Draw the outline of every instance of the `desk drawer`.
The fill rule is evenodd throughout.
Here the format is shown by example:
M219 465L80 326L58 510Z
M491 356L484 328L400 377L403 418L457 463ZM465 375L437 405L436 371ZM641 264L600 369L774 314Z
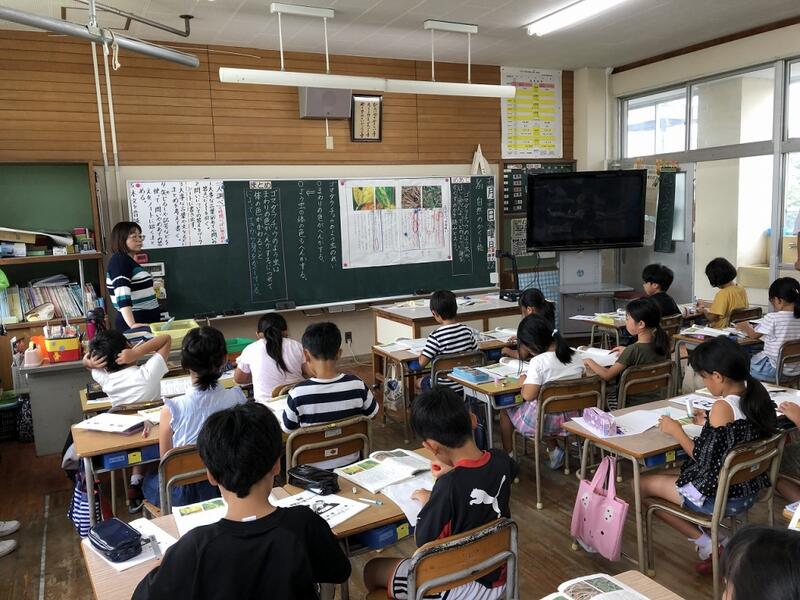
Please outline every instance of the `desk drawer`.
M138 449L126 450L106 454L101 456L103 469L115 469L155 460L159 458L159 444L151 444Z

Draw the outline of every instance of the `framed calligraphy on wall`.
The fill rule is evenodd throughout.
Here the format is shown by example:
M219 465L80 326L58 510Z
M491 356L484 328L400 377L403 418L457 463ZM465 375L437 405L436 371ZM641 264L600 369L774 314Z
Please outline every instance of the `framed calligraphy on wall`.
M351 130L351 139L355 142L380 142L382 138L382 96L368 95L353 95L352 99Z

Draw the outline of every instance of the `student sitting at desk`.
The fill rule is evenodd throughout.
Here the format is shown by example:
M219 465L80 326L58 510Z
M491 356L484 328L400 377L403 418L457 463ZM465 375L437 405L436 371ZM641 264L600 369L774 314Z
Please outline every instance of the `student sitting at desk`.
M430 297L430 310L436 320L441 326L430 333L419 359L420 366L424 368L439 355L473 351L478 349L478 344L472 329L456 321L457 311L457 303L455 295L450 290L437 290ZM457 392L462 392L463 387L443 374L436 382L438 386L445 386ZM422 381L422 388L424 389L430 386L430 377L425 377Z
M522 319L532 314L538 314L545 317L555 327L555 311L554 304L546 299L544 295L539 289L533 288L528 288L522 292L519 298L519 303ZM521 356L517 337L513 337L509 339L509 345L504 347L501 352L503 356L519 359L525 359L527 356Z
M508 455L498 450L482 451L475 445L472 430L475 423L475 416L468 412L459 396L447 388L437 387L418 396L411 406L411 426L426 448L433 453L432 474L436 480L432 491L422 489L415 491L412 497L423 505L419 513L415 533L415 540L418 546L481 526L501 517L510 517L509 502L512 482L517 475L518 467ZM387 587L388 598L401 600L407 598L408 573L411 559L375 558L368 562L364 570L365 585L369 591ZM447 591L444 595L448 600L494 600L505 596L505 568L500 568L476 580Z
M787 341L800 339L800 284L793 277L780 277L770 285L767 298L775 311L765 314L755 329L749 322L736 323L736 328L746 334L749 338L763 341L763 350L751 359L750 371L752 376L762 381L775 382L781 346ZM797 365L787 364L784 369L784 375L789 376L797 375L799 371Z
M170 350L171 338L167 335L159 335L132 348L123 334L116 330L103 330L98 332L89 344L89 351L83 358L84 367L91 369L92 378L98 383L111 402L113 409L118 409L126 405L156 401L161 397L160 380L168 372L167 361ZM132 472L128 489L128 509L133 514L141 510L144 497L142 492L143 470L141 464L132 467ZM141 359L152 351L153 355L142 365L137 364Z
M239 384L252 383L256 402L263 402L271 401L273 388L298 382L304 379L304 357L302 344L288 337L287 324L283 316L278 313L268 313L260 317L258 324L258 340L248 345L237 359L237 365L234 375L235 382Z
M665 266L660 264L649 264L642 271L643 289L648 298L654 301L661 311L661 318L681 314L681 311L671 296L667 293L674 279L674 274L672 270Z
M722 600L743 600L751 598L762 598L772 600L795 600L800 597L800 576L795 565L800 564L800 533L791 530L774 528L760 525L746 527L738 531L730 541L722 558L722 570L725 587Z
M286 407L283 412L281 426L283 430L289 433L301 427L317 425L361 415L371 418L377 414L379 406L365 382L357 376L340 372L337 367L337 361L341 355L341 332L335 324L328 322L310 324L303 333L302 342L306 360L315 376L298 384L289 391ZM317 467L327 469L343 466L358 460L358 452L316 463Z
M283 600L310 600L318 598L316 583L341 583L350 576L350 564L326 522L306 507L276 508L267 499L273 487L273 479L280 471L280 457L283 446L281 432L276 419L268 408L257 403L250 403L217 412L206 421L197 440L198 451L208 470L208 480L219 488L227 506L226 516L218 522L193 529L167 550L162 562L140 582L133 594L133 600L170 600L202 598L279 598Z
M518 337L520 348L532 355L521 391L524 402L518 406L499 411L501 436L503 447L506 452L511 453L513 449L513 432L514 428L527 437L534 437L536 429L539 391L547 381L580 377L584 369L582 362L576 358L575 353L546 317L535 313L523 319L518 328ZM543 430L550 468L559 469L563 465L565 453L556 442L556 437L564 435L561 425L574 416L580 416L576 413L546 413Z
M737 275L736 268L725 258L719 257L710 261L704 270L711 286L719 288L711 305L707 307L705 301L700 300L697 304L699 311L703 313L709 322L709 326L715 328L724 328L729 325L731 313L737 309L749 307L746 290L734 282Z
M159 446L161 457L172 448L194 444L206 420L214 413L247 402L243 392L237 387L226 389L217 383L227 359L226 343L223 334L215 328L206 326L189 330L184 339L181 352L181 366L189 371L193 388L184 395L166 399L159 418ZM172 491L172 505L184 505L219 496L218 490L207 482L200 482L176 487ZM160 506L159 473L154 469L146 474L143 484L144 495L153 505Z
M588 370L607 382L614 382L614 387L607 390L607 401L610 409L615 408L617 395L616 382L623 371L629 367L660 362L666 360L670 354L670 347L669 338L660 325L661 313L655 302L649 298L641 298L630 301L626 307L626 330L632 336L636 336L637 341L626 347L618 347L613 350L621 353L615 364L609 367L603 367L591 359L585 359L584 363ZM637 398L638 401L646 398Z
M738 344L725 337L717 337L704 342L695 348L688 361L716 400L710 412L695 410L695 422L704 426L697 439L690 439L679 422L667 416L662 416L659 423L660 430L674 437L689 457L677 473L651 475L641 478L642 496L662 498L690 510L708 515L713 513L720 471L728 453L738 445L765 438L777 432L775 407L765 387L750 375L748 355ZM657 516L694 542L701 562L696 565L697 573L711 574L711 539L709 533L686 521L663 511L656 511ZM730 486L725 511L726 517L749 510L761 490L770 486L768 473L762 473L758 478ZM727 542L720 537L722 546Z

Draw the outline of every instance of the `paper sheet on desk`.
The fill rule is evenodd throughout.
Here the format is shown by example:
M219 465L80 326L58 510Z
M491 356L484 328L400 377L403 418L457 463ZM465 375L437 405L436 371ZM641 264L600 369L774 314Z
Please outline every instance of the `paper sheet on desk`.
M651 411L659 416L665 415L679 422L687 436L694 440L702 432L703 426L695 424L692 419L687 416L685 408L684 409L680 409L673 407L666 407L658 409L654 409Z
M621 437L640 434L656 426L657 426L660 416L650 411L644 410L637 410L623 415L615 416L615 421L618 428L618 433L614 435L606 435L601 432L588 423L583 417L575 417L572 420L599 437L604 438Z
M130 522L129 525L141 533L144 539L150 536L155 536L162 556L170 546L178 541L172 536L157 526L151 521L145 518L141 518ZM121 572L144 562L155 559L155 553L150 543L142 546L142 552L135 557L123 562L113 562L109 560L100 552L94 548L88 538L84 538L81 543L91 550L109 565L117 571Z
M275 506L280 507L307 506L325 520L332 529L371 506L369 505L334 494L330 494L322 496L309 491L304 491L299 494L290 496L271 503Z
M391 353L403 351L408 349L407 347L397 343L388 343L386 344L378 344L377 346L387 353Z
M694 408L709 411L715 402L715 398L697 393L693 393L680 396L674 398L670 398L669 402L685 407L687 399L691 399ZM686 415L686 411L684 410L684 416Z
M196 527L218 522L227 512L227 506L222 498L215 498L215 499L182 506L173 506L172 510L177 528L181 537Z
M419 489L423 489L432 490L434 483L433 475L429 472L386 487L380 492L400 507L412 527L415 527L418 515L423 505L419 502L411 498L413 492Z
M579 347L577 348L572 348L578 355L581 360L592 359L599 365L605 367L609 367L615 364L619 358L619 354L610 350L595 348Z

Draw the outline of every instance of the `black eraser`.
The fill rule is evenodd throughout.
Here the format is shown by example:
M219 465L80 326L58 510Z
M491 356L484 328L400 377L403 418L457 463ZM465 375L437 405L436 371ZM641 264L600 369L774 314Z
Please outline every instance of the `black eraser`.
M240 315L244 312L240 309L230 309L223 312L224 316L231 316Z
M431 290L430 290L422 288L420 289L415 290L414 294L416 295L423 296L432 294Z
M288 310L295 309L296 305L294 301L285 301L281 302L276 302L276 309L279 310Z
M206 313L195 313L194 316L194 320L198 321L201 320L205 320L206 318Z

